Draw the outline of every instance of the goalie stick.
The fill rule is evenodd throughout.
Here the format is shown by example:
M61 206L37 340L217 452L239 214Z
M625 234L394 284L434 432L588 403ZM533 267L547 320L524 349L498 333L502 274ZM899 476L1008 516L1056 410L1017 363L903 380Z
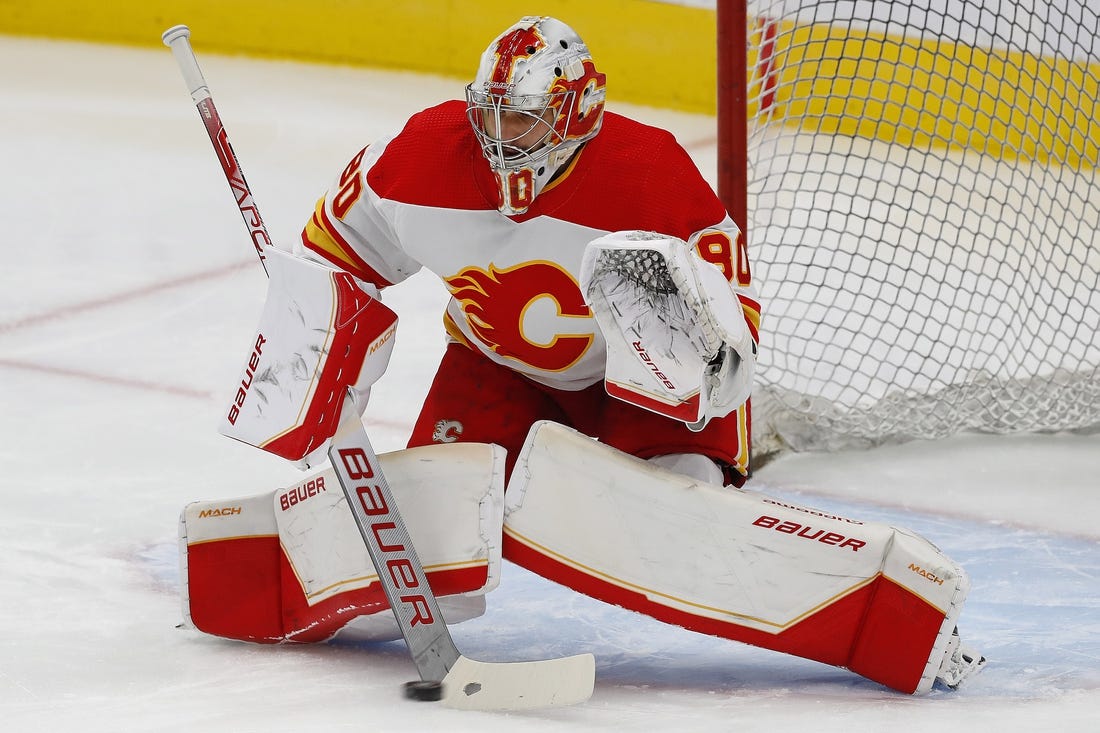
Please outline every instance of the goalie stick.
M591 653L555 659L504 663L482 662L463 656L455 646L364 427L349 392L342 401L345 418L332 439L329 457L422 682L407 685L408 696L423 699L441 699L448 707L483 710L514 710L579 703L590 698L594 686L595 664ZM206 128L262 265L271 241L191 47L189 27L180 24L163 32L162 41L171 49Z

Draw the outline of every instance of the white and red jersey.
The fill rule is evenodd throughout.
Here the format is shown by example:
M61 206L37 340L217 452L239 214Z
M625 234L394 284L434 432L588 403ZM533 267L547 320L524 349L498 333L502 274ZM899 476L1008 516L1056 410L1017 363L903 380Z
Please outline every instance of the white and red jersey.
M524 215L507 217L497 211L498 194L488 166L468 122L463 101L449 101L414 115L400 133L359 151L319 202L301 237L305 252L382 288L398 283L424 267L441 277L452 295L444 319L449 335L497 362L552 388L574 391L594 384L604 377L605 343L577 284L585 245L606 233L625 230L649 230L678 237L691 243L702 258L723 268L742 304L754 339L760 314L739 229L671 133L606 112L601 133L581 149L565 170L541 192Z

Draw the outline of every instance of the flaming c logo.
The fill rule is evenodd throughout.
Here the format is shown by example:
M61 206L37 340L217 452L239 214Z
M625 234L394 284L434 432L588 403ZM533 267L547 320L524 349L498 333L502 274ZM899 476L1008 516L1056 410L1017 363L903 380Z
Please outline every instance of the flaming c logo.
M584 75L573 81L568 81L563 77L557 78L549 90L552 95L572 91L572 95L568 97L568 109L560 110L555 122L555 131L565 139L575 139L587 135L601 119L600 113L605 105L601 98L598 102L586 104L586 91L595 98L595 92L604 88L606 83L606 76L596 70L592 59L583 59Z
M532 307L544 299L549 299L555 305L557 318L586 318L591 325L591 313L583 299L576 281L565 271L548 262L527 262L512 268L501 270L490 264L488 271L477 268L467 268L445 280L450 292L461 305L467 321L476 337L496 353L546 371L563 371L577 362L586 352L594 340L594 332L578 333L572 328L573 333L556 333L548 339L535 340L525 333L525 317Z

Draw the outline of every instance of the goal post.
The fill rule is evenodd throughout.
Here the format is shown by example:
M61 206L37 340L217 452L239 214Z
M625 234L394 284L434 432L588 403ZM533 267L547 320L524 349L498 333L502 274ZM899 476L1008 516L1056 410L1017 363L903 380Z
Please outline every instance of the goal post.
M983 2L979 0L851 0L717 0L719 80L719 196L744 228L764 308L757 382L753 395L754 454L784 449L828 450L950 435L961 431L1020 432L1097 429L1100 425L1100 46L1096 5L1089 0Z
M747 169L745 144L747 140L748 120L746 104L747 86L746 66L748 54L739 51L747 46L746 0L718 0L716 10L717 68L717 193L730 215L744 230L747 217Z

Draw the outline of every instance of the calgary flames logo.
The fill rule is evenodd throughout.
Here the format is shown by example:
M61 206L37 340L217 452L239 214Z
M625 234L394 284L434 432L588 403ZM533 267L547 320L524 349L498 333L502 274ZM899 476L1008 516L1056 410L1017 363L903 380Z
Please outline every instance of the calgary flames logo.
M467 322L476 337L494 352L544 371L560 372L575 364L586 352L593 342L591 314L580 293L578 285L568 273L548 262L527 262L515 267L501 270L490 264L488 272L472 266L445 280L450 292L461 305ZM556 310L552 317L536 324L529 320L533 307L544 299L550 299ZM589 320L578 330L587 329L586 333L563 333L560 318L583 318ZM547 336L534 330L543 325L552 330L561 329Z
M550 89L550 93L560 99L566 99L566 109L560 110L555 122L555 132L564 139L581 138L589 134L602 119L601 113L604 106L604 91L606 83L606 76L596 70L591 58L582 61L584 75L572 81L559 76ZM574 92L569 95L562 95L561 92Z
M452 420L440 420L434 425L432 440L437 443L451 443L456 442L459 436L463 433L464 429L462 423Z

